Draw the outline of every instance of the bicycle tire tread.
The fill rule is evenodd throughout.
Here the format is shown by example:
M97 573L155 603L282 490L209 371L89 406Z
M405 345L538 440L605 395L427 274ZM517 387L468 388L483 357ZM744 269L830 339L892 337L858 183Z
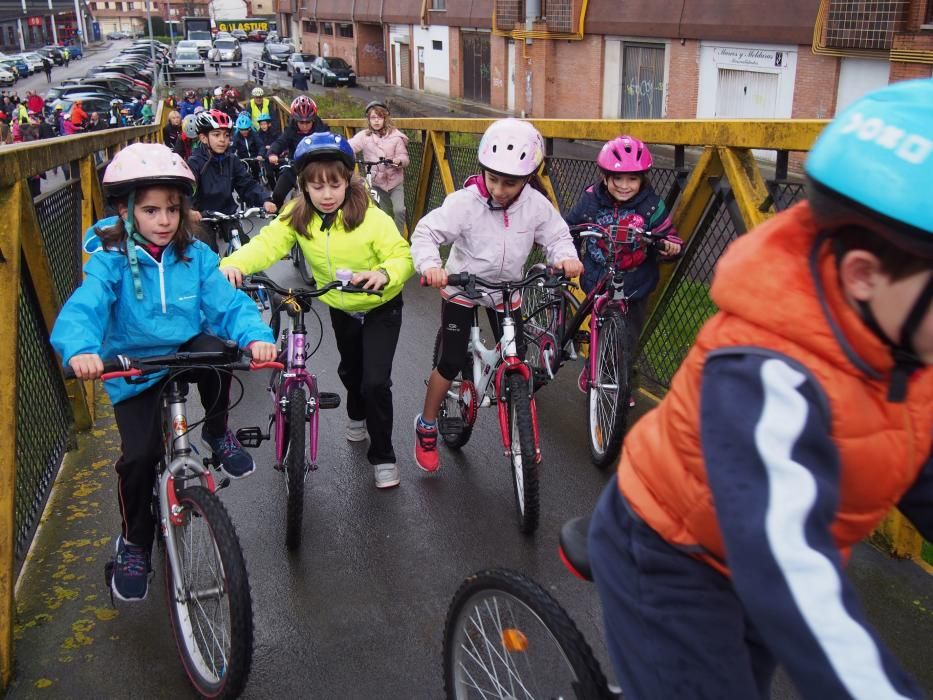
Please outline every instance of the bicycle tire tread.
M463 581L451 600L445 619L442 654L444 667L444 695L450 700L455 700L459 697L454 686L454 641L459 627L458 623L462 612L474 596L485 591L502 591L518 600L540 618L545 627L550 631L566 656L580 683L580 694L577 700L607 700L615 697L609 689L607 680L592 650L573 620L558 602L534 580L519 572L503 568L493 568L480 571L469 576Z
M186 672L196 690L205 697L216 698L234 698L240 695L248 680L251 668L254 630L251 595L246 565L235 527L223 504L217 496L202 486L191 486L178 493L178 505L192 504L195 511L200 513L208 524L223 566L229 603L231 649L226 673L221 684L215 688L199 682L191 668L190 654L180 641L176 616L178 612L172 600L173 585L167 552L164 557L165 583L176 644Z
M519 520L519 528L522 533L527 534L533 533L537 528L539 520L539 491L538 466L535 461L534 434L530 406L530 398L527 381L519 373L512 373L505 376L508 387L508 402L509 426L512 426L512 412L515 411L519 443L522 459L522 483L524 510L520 509L518 503L518 483L515 477L515 465L511 464L514 494L516 499L516 510ZM511 441L516 438L512 434Z
M288 423L287 438L288 444L285 468L287 484L286 529L286 548L293 551L300 545L302 528L304 498L305 444L305 415L306 397L301 386L293 386L288 392Z
M617 393L617 403L615 415L604 450L601 455L594 447L592 434L593 426L589 426L590 438L591 460L597 468L604 469L616 462L625 436L628 413L630 363L630 354L626 346L627 332L627 321L623 313L618 308L611 308L606 311L603 321L603 329L615 324L619 329L619 338L617 351L619 355L620 377L620 389ZM593 400L592 391L587 395L588 419L592 415L590 404ZM603 344L604 336L601 332L597 352L602 353L606 348ZM597 371L600 360L597 356Z

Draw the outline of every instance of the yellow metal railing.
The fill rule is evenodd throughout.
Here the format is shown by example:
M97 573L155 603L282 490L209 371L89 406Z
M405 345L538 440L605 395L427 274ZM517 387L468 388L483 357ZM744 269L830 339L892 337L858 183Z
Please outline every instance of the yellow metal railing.
M722 206L722 184L729 188L737 233L750 229L775 213L767 181L751 149L772 149L783 153L808 150L826 122L819 120L782 120L747 122L735 120L654 120L650 121L538 120L532 121L546 138L605 141L621 133L632 133L653 144L670 144L682 154L685 147L697 149L698 157L690 169L680 164L683 174L672 215L677 229L685 240L703 233L712 206ZM53 289L49 252L44 247L41 226L25 179L66 163L77 164L81 232L104 215L104 203L97 173L96 153L106 151L108 156L129 142L139 140L158 141L167 111L160 108L154 126L105 131L79 136L0 148L0 208L6 225L0 229L0 289L4 299L16 299L27 272L38 302L46 333L51 329L60 304ZM483 119L398 119L395 126L420 136L421 159L412 161L410 183L413 205L409 207L409 225L414 226L440 192L446 196L458 187L451 166L452 144L466 134L479 136L493 120ZM12 636L15 541L14 534L17 451L13 439L0 444L0 681L6 686L12 670ZM920 559L922 540L895 511L878 530L895 554ZM77 428L89 428L94 421L92 385L64 381L59 373L57 380L65 385ZM0 407L5 435L16 435L17 392L21 378L9 370L0 386ZM16 358L19 339L16 304L0 305L0 322L6 330L0 341L0 355ZM562 191L555 191L553 159L538 174L556 207ZM330 120L332 128L348 134L366 125L363 120ZM274 97L280 118L288 114L288 103ZM667 283L678 270L666 269L661 288L674 287ZM665 307L659 306L654 315L663 316Z

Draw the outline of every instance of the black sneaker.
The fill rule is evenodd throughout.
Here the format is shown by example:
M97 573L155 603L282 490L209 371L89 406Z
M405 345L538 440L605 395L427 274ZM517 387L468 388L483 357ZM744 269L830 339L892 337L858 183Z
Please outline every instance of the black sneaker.
M135 602L143 600L147 597L150 568L150 557L148 548L126 543L121 535L117 540L111 587L114 596L122 601L129 602Z
M255 470L255 462L249 453L245 450L231 430L227 428L223 436L214 438L209 436L202 430L202 441L208 449L212 451L214 458L219 462L221 470L232 479L239 479L247 476Z

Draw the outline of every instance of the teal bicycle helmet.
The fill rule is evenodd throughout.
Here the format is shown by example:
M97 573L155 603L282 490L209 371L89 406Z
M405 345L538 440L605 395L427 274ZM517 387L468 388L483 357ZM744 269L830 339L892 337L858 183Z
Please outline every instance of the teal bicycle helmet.
M266 121L271 122L272 120L271 115L267 112L263 112L257 117L257 122L262 122Z
M241 112L238 116L236 120L235 125L236 129L241 130L252 129L252 120L247 112Z
M868 94L844 110L824 129L810 153L805 168L809 181L809 199L818 223L828 231L852 224L868 229L887 239L895 246L925 258L933 258L933 210L928 201L930 184L933 180L933 80L916 80L896 83Z

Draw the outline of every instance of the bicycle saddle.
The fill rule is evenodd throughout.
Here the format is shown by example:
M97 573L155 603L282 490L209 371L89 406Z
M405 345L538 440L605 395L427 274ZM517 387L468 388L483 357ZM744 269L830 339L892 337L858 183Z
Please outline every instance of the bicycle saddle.
M559 550L562 561L573 574L584 580L592 581L592 574L587 546L587 539L591 516L581 516L568 521L562 526L559 536Z

